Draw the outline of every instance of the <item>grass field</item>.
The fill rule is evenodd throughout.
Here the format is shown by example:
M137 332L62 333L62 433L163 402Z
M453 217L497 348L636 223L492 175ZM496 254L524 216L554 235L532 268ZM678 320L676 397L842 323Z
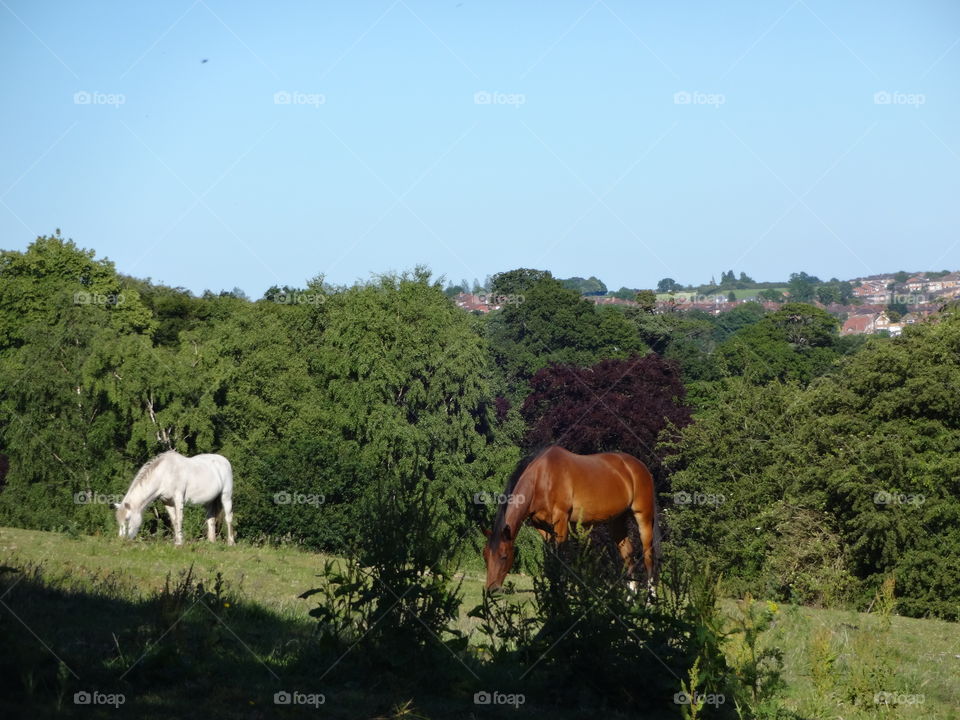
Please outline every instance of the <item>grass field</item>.
M697 296L697 293L689 292L678 292L673 294L665 293L657 293L657 301L665 301L671 299L689 301L691 297ZM732 291L738 300L757 297L762 289L736 289ZM716 298L726 300L730 290L718 292L708 296L699 295L700 300ZM786 287L772 288L784 294L789 289Z
M224 687L213 699L231 709L227 717L269 717L277 708L264 693L272 688L316 686L316 668L295 666L282 649L308 642L316 623L307 613L316 604L297 595L320 584L324 556L294 548L192 543L180 548L154 541L123 542L119 538L79 536L5 528L0 530L0 562L5 568L0 625L5 635L17 631L38 670L60 657L78 678L64 677L59 712L94 718L98 709L72 705L71 691L88 681L98 687L110 686L111 673L136 695L138 717L153 717L169 704L150 683L165 680L166 646L190 648L190 627L174 613L158 616L141 601L162 591L169 574L174 579L188 568L213 591L215 574L220 573L226 587L214 623L199 609L185 608L194 622L207 622L235 647L236 666L229 668L236 687ZM874 616L845 611L782 606L764 640L783 649L785 687L781 694L783 703L804 718L892 717L945 720L960 718L960 624L892 616L887 628ZM345 682L329 693L338 699L323 706L323 717L481 717L476 708L446 699L441 688L433 698L396 697L387 689ZM866 676L889 666L888 692L900 695L900 707L856 707L843 700L844 689L833 687L831 677L842 666ZM460 628L469 631L476 623L465 614L481 600L482 575L478 567L463 572ZM737 602L726 599L721 607L731 617L737 616ZM410 699L422 715L404 714L402 704ZM531 588L530 577L513 577L521 591ZM52 690L40 688L37 717L43 716L44 694ZM94 657L104 660L104 669L86 671ZM506 711L482 707L484 717L498 717ZM31 585L31 575L43 574L44 587ZM34 667L18 670L28 685ZM103 712L102 717L126 717L124 713ZM51 622L52 617L67 621L65 627Z

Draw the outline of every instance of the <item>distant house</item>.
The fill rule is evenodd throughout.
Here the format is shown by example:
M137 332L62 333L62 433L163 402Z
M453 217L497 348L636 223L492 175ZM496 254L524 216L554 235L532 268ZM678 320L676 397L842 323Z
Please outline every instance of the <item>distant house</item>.
M841 335L873 334L886 330L892 336L901 335L903 324L891 322L885 311L877 313L865 313L852 316L845 321L841 330Z
M960 287L960 272L953 272L940 278L941 287L944 289Z
M918 293L923 291L928 281L926 277L921 275L920 275L909 278L904 284L903 287L908 291L914 293Z
M461 308L470 312L476 312L487 313L493 310L499 310L501 306L490 304L487 300L487 296L470 293L459 293L454 299L456 305Z
M594 295L590 296L585 296L584 299L591 301L596 305L606 305L629 306L639 306L636 301L626 299L613 296L599 296Z
M876 320L879 315L871 313L872 314L862 314L849 317L843 324L841 331L841 336L867 334L873 334L876 330Z

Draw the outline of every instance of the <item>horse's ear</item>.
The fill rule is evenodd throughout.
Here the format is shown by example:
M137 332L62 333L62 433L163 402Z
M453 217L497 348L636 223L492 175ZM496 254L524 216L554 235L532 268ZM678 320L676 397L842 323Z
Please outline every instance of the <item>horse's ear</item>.
M502 532L502 539L505 541L511 541L512 537L511 531L509 525L504 525Z

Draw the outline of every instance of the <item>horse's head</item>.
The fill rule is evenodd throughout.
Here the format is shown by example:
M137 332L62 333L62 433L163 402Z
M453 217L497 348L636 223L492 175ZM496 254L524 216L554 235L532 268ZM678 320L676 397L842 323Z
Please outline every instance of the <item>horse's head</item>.
M121 503L116 503L111 506L116 510L116 517L119 528L119 535L121 538L134 539L139 531L142 521L142 513L133 511L129 503L125 501Z
M508 525L504 525L501 533L496 535L488 531L485 533L489 539L483 551L487 571L485 589L491 591L499 589L512 566L514 561L515 539Z

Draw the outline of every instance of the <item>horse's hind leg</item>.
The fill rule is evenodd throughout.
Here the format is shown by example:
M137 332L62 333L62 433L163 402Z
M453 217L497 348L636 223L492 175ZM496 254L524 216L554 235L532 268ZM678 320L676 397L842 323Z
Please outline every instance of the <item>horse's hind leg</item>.
M612 520L608 524L612 538L615 542L621 556L628 579L627 584L630 590L635 593L637 589L635 574L634 545L630 537L628 516L626 514Z
M233 526L232 495L228 494L224 494L221 498L221 503L223 510L227 533L227 545L235 545L235 540Z
M207 538L209 542L215 542L216 538L216 519L220 509L220 503L215 500L207 505L206 519L207 527Z
M652 512L637 512L634 513L640 534L643 550L643 560L646 572L648 589L652 598L656 598L656 594L654 580L655 576L654 535L655 532Z

